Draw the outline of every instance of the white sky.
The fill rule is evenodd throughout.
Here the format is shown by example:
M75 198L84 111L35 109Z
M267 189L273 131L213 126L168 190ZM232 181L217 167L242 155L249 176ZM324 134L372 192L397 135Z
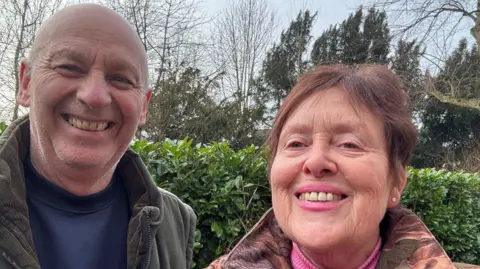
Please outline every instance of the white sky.
M269 7L276 11L279 25L279 32L284 28L288 27L289 23L293 20L301 9L308 9L312 12L318 12L317 19L313 29L314 35L320 35L322 31L328 28L332 24L338 23L347 18L349 14L355 11L362 2L365 3L365 1L359 0L267 0ZM220 13L226 8L232 0L203 0L202 5L209 15L213 16Z
M278 25L277 32L274 36L276 42L278 42L281 31L289 26L290 22L294 19L300 10L308 9L312 12L318 12L316 20L312 30L313 42L323 31L327 29L330 25L340 23L347 18L351 13L355 12L360 5L367 7L371 6L376 0L267 0L268 6L277 12ZM444 58L452 49L456 48L460 39L466 37L470 40L473 40L467 28L472 27L467 25L463 30L454 35L444 47L438 47L432 43L428 43L427 51L430 55L437 56ZM209 15L213 17L219 14L228 7L229 3L236 0L202 0L201 8ZM433 66L427 61L422 61L423 67L431 69ZM439 35L434 38L442 38L442 35L447 35L449 30L445 29L445 33L435 33ZM409 18L402 18L402 23L407 23ZM390 21L390 26L394 24Z

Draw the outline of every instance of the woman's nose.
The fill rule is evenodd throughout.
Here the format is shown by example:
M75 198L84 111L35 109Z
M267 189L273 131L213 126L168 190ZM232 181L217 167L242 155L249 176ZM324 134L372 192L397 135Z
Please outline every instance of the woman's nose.
M306 174L311 175L316 178L319 178L331 174L337 174L337 165L331 158L331 154L329 146L312 146L304 163L303 168L303 172Z

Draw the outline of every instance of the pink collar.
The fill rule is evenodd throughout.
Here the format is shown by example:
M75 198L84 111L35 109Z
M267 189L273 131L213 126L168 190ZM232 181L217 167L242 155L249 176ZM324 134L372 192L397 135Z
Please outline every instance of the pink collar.
M292 241L293 247L291 254L291 260L293 269L319 269L309 261L300 250L298 246ZM381 238L379 237L375 248L367 259L358 269L375 269L375 268L380 256Z

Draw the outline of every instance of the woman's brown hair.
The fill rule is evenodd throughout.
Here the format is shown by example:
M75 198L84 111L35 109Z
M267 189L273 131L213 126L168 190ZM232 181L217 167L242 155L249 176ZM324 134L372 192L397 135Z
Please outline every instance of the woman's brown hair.
M303 102L315 93L335 87L344 89L349 96L354 108L359 104L363 104L379 116L383 123L391 172L401 172L411 162L412 152L417 140L417 131L413 124L409 99L401 84L400 79L386 67L379 65L364 65L348 66L342 65L320 66L306 73L300 77L298 82L287 96L279 109L267 141L269 149L269 161L268 170L270 175L270 169L276 155L280 135L286 121L292 112Z

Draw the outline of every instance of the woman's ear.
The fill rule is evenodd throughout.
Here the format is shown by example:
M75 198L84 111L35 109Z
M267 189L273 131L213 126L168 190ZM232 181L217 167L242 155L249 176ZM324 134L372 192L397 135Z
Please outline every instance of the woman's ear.
M391 190L388 204L387 208L392 208L397 207L400 203L401 196L406 185L407 181L407 171L408 167L404 167L401 171L401 172L398 173L397 178L394 183Z

